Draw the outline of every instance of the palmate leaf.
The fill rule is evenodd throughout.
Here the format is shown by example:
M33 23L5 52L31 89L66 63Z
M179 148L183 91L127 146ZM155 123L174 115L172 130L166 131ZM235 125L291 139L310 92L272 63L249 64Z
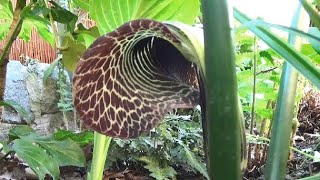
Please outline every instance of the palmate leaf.
M317 87L320 88L320 72L308 59L308 58L303 55L296 50L290 45L276 36L267 29L259 26L253 25L246 26L262 40L267 44L276 52L280 55L286 60L294 67ZM239 22L243 24L251 20L251 19L238 10L234 8L234 15L235 17Z
M152 19L160 21L167 20L174 20L182 22L189 24L193 23L200 10L200 0L189 0L187 4L184 0L171 0L167 1L149 0L99 0L95 1L91 0L89 3L90 5L89 14L96 22L98 27L101 34L104 34L111 31L115 29L124 23L133 19L146 18Z

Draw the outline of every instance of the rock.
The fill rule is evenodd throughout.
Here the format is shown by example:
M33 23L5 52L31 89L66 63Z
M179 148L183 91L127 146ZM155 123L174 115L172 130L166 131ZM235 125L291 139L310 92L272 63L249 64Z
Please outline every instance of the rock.
M58 71L56 68L48 79L46 83L43 82L44 71L51 65L48 64L40 63L35 60L34 59L31 63L27 63L26 66L22 65L19 61L9 61L7 68L6 85L5 89L4 100L11 100L15 101L27 110L30 114L32 118L31 121L34 122L34 120L40 117L45 114L54 114L59 112L57 104L59 100L59 96L57 84L58 76ZM2 117L2 121L9 123L20 124L26 121L10 107L5 107ZM70 83L67 73L67 83Z
M31 108L31 111L35 114L35 118L39 118L42 114L46 114L55 113L59 111L57 104L59 100L59 95L57 91L57 85L56 81L58 80L57 70L56 72L55 70L50 78L49 77L46 83L45 84L43 79L44 75L44 71L49 67L49 64L37 63L35 63L27 66L29 67L27 67L28 72L25 77L25 82L27 91L28 91Z
M29 112L31 113L31 108L25 83L25 77L27 73L26 68L26 67L22 65L19 61L10 61L7 65L6 85L5 90L4 96L4 100L11 100L15 101L23 107ZM22 120L21 116L16 113L12 108L6 107L5 107L1 118L3 122L20 124Z

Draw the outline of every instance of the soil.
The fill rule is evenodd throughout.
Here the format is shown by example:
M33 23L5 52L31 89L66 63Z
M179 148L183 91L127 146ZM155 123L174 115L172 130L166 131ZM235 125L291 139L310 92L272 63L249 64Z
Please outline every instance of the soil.
M299 106L298 116L297 118L299 123L298 124L296 133L293 137L293 147L299 150L309 154L318 158L319 160L314 160L305 156L303 154L292 151L290 153L288 161L288 168L287 173L286 180L293 180L311 176L320 173L320 115L320 92L308 91L302 99ZM252 166L244 173L244 180L263 180L263 173L265 166L265 162L261 162L254 160L251 161Z
M299 124L296 135L294 137L294 141L293 146L299 150L317 157L320 159L320 93L309 92L301 101L298 114ZM286 180L293 180L314 175L320 172L320 160L318 161L313 160L300 153L291 151L288 161L288 167ZM16 180L25 179L37 179L36 176L26 164L22 162L15 156L11 157L10 156L3 161L0 161L0 180L18 179ZM128 167L122 167L120 168L114 168L104 172L104 180L111 179L118 180L122 179L141 180L154 179L148 176L149 172L142 168L140 169L136 169ZM243 180L263 180L263 173L265 166L265 161L254 159L250 161L251 166L244 173ZM61 167L60 170L61 173L60 180L81 180L86 179L86 168L70 167ZM189 180L204 179L203 177L197 177L190 175L182 169L175 169L178 173L177 179ZM7 124L1 124L0 135L0 139L6 138L6 131L12 126ZM90 159L92 155L92 150L90 144L84 148L87 159ZM260 148L264 147L262 144ZM52 179L48 177L47 179Z

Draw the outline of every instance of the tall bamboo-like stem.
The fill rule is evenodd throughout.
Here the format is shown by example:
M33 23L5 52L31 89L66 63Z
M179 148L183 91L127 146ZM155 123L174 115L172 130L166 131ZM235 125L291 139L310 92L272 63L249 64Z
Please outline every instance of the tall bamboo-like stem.
M271 140L267 160L265 176L267 180L280 179L285 179L287 163L289 152L290 138L292 126L292 122L294 113L294 109L298 74L296 70L289 64L285 62L283 67L283 71L281 77L280 87L277 102L271 133ZM303 22L303 16L300 15L301 11L301 5L299 4L295 15L292 22L292 27L296 28L301 26ZM298 43L294 35L290 33L289 39L289 43L295 45L298 49Z
M241 118L240 109L237 91L237 84L235 68L234 52L231 39L230 30L230 26L228 16L227 4L225 0L202 0L203 13L204 31L205 53L205 64L204 71L206 82L206 106L207 120L204 126L208 133L208 140L207 144L208 154L208 159L207 166L209 175L211 179L216 179L233 180L240 179L241 175L240 166L240 120Z

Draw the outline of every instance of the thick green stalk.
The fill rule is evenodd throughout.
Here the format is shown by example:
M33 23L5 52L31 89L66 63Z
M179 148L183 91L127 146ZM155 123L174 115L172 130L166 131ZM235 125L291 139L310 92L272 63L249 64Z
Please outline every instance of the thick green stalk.
M203 13L204 31L205 53L205 65L204 70L205 74L206 96L206 106L207 120L205 125L208 135L207 149L208 151L208 161L207 163L208 173L211 179L235 180L241 178L240 163L240 121L241 117L237 91L237 84L235 68L234 52L231 39L230 28L228 16L227 4L225 0L202 0Z
M89 180L102 180L105 163L108 151L112 138L98 133L96 132L94 132L94 142L93 157L90 171L87 178Z
M294 114L296 92L298 76L298 72L289 64L285 61L283 68L280 85L278 98L272 126L270 146L269 148L267 160L265 176L267 180L280 179L284 179L286 174L286 170L288 157L289 153L290 141L292 126L292 122ZM303 20L300 15L301 8L300 3L297 11L293 19L292 27L300 27ZM296 42L295 34L290 34L289 39L289 43L293 45L298 46L298 42Z

